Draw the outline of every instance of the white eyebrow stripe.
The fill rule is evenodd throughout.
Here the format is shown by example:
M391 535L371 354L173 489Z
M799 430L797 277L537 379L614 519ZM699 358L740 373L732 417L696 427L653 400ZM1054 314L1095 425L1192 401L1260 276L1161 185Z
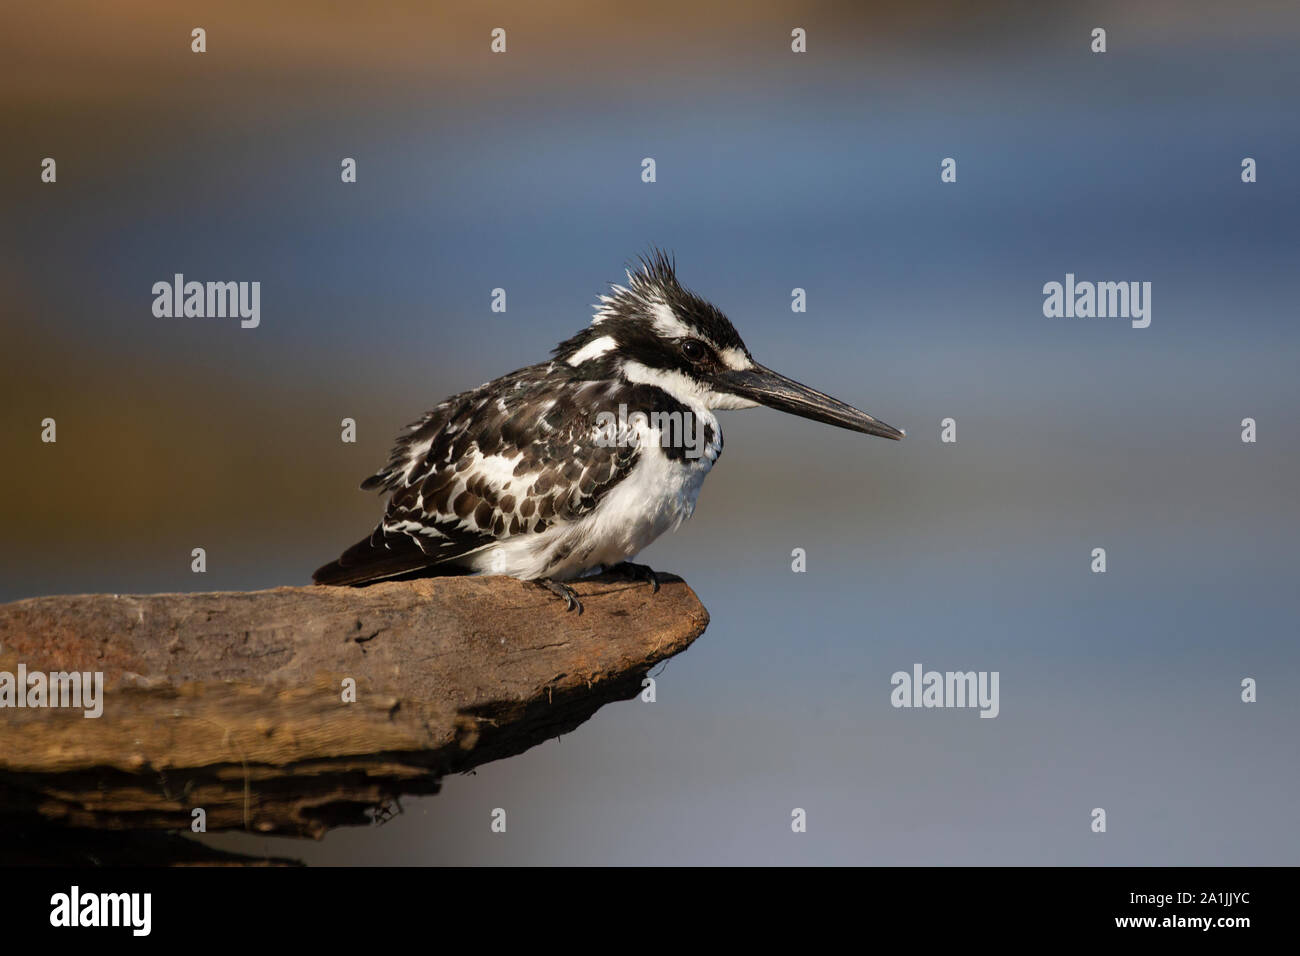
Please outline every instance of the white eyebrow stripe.
M652 304L650 310L654 323L654 327L657 333L666 338L689 337L693 334L689 328L683 324L670 307L665 303L661 301Z
M568 363L572 366L577 366L588 360L599 357L616 347L616 342L612 336L602 336L588 343L567 359Z

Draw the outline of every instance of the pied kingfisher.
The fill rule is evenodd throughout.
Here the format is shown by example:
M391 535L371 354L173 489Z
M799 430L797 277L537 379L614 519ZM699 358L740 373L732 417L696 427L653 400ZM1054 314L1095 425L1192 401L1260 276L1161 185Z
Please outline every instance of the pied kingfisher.
M600 296L591 325L554 348L552 361L527 367L447 399L410 426L398 439L386 466L360 486L389 493L385 516L371 535L313 574L316 584L357 585L397 577L486 573L537 581L582 613L575 593L562 582L596 570L616 569L659 585L652 570L628 561L669 528L675 529L692 514L701 485L722 451L722 435L714 411L762 405L851 430L898 440L905 434L853 407L757 364L730 321L718 309L679 284L672 259L656 249L627 272L628 283Z

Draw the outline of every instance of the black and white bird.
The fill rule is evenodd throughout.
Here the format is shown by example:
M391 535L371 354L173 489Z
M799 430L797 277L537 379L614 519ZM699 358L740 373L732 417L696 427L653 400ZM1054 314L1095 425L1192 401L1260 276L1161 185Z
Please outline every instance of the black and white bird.
M591 325L556 347L550 361L524 368L447 399L410 426L398 439L386 466L360 486L389 494L384 517L372 534L314 573L316 584L352 586L397 577L486 573L537 581L566 599L570 610L582 607L566 582L590 572L616 569L658 583L652 570L628 561L659 536L691 516L703 481L722 452L722 434L714 412L762 405L865 434L901 440L904 433L844 403L757 364L727 316L677 282L674 261L657 249L628 271L628 282L600 296Z

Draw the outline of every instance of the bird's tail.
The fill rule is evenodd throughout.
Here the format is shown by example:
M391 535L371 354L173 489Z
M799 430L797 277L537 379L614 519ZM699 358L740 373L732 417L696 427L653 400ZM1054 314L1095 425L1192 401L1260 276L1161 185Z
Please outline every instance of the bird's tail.
M355 586L421 572L425 575L460 574L464 571L430 564L430 557L405 536L388 539L373 535L347 548L339 558L317 569L313 574L313 582L318 585Z

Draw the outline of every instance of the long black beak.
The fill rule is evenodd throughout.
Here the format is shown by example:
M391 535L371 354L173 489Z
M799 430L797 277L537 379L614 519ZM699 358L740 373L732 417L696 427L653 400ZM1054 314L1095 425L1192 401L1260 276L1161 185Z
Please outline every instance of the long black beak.
M879 421L856 408L762 366L756 365L751 369L724 372L719 377L718 390L745 398L771 408L839 427L871 435L900 440L906 435L903 431Z

